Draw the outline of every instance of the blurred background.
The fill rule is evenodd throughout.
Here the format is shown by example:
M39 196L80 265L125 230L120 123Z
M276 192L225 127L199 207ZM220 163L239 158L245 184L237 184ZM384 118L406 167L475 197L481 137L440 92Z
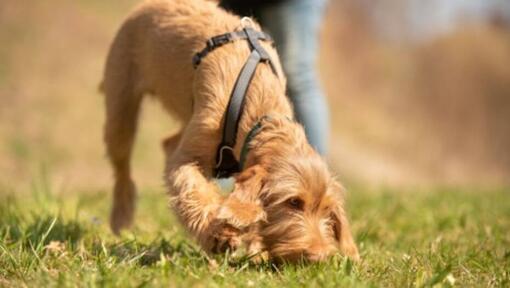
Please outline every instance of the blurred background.
M331 0L323 27L321 55L319 63L323 85L327 93L332 112L333 132L330 162L343 179L380 186L461 185L496 186L510 184L510 1L504 0ZM102 143L103 101L98 88L108 47L123 18L137 1L63 0L0 0L0 188L20 191L43 179L51 179L50 185L62 192L110 188L111 174ZM134 173L139 185L162 187L163 155L160 148L160 139L177 129L171 120L155 103L145 101L134 160Z

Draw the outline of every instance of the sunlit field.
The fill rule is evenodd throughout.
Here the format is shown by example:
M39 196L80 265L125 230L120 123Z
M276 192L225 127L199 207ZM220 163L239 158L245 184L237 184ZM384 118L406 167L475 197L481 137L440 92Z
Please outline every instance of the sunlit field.
M276 265L270 262L254 263L242 255L205 255L177 222L168 206L162 179L163 159L160 140L175 132L179 124L163 113L156 103L146 100L142 114L133 162L134 177L140 189L135 226L120 237L113 236L108 227L112 179L102 140L103 98L98 89L108 47L121 21L136 1L63 0L37 1L2 0L0 7L0 287L278 287L432 287L510 287L510 191L508 177L510 170L510 97L510 32L494 26L468 27L426 42L398 45L378 40L355 14L350 13L348 1L332 1L325 24L320 69L331 108L333 132L328 162L348 190L346 203L354 235L360 249L361 261L354 263L339 255L326 262Z

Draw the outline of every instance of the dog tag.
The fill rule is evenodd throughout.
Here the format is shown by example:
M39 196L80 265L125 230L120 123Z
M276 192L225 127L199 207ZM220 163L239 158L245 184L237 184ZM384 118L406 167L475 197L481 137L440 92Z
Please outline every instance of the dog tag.
M235 183L235 181L234 177L229 177L227 178L214 178L213 180L220 189L220 193L225 196L228 195L234 191Z

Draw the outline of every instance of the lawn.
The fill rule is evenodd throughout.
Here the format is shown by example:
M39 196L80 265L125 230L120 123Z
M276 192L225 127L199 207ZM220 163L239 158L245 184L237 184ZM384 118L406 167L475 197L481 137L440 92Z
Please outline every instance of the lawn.
M423 127L407 133L396 124L409 124L412 119L381 122L376 107L392 107L380 99L398 99L383 81L361 82L367 79L393 79L397 91L416 88L404 83L419 74L409 73L406 57L376 58L387 52L359 54L358 46L352 45L356 53L346 54L346 62L335 60L344 45L343 38L326 37L325 87L332 102L333 130L331 161L333 170L343 172L342 180L348 170L359 171L364 185L345 183L349 191L347 204L354 234L363 259L357 264L338 256L325 263L275 266L271 263L254 264L245 259L228 255L206 256L183 231L167 206L167 199L160 182L163 161L160 140L178 128L154 102L145 102L133 162L133 171L140 190L135 229L117 238L108 229L111 176L102 141L104 119L103 100L97 89L101 80L106 53L117 28L136 0L107 1L95 0L58 0L36 1L2 0L0 11L0 176L0 287L152 286L175 287L312 287L316 286L345 287L405 287L409 286L510 287L510 189L446 188L370 188L389 175L398 180L412 178L415 171L412 167L431 167L432 176L448 176L439 168L459 172L447 159L457 160L455 152L470 153L476 164L472 174L498 174L479 161L488 149L462 150L485 140L506 151L485 125L473 126L463 120L479 114L467 112L466 118L434 109L453 119L462 119L462 129L454 129L446 135L462 143L443 150L453 153L447 157L429 157L421 151L439 150L434 144L442 138L424 134L427 141L416 137ZM384 156L392 148L414 165L394 170L390 158L373 157L371 146L379 145ZM507 66L502 65L500 82L489 81L486 74L481 78L491 90L483 95L498 95L492 87L504 87ZM503 152L488 161L496 166L506 159ZM486 91L462 87L459 95L469 100L470 91ZM373 88L360 94L350 93L356 86ZM411 108L407 113L385 112L394 115L422 115ZM505 62L495 53L486 53L495 57L496 68ZM507 121L492 130L507 133ZM423 85L427 100L434 86ZM478 66L459 63L452 67L472 67L478 71ZM471 138L457 137L460 130L467 131ZM496 47L494 51L507 51L487 43L483 47ZM476 135L476 127L481 127L483 138ZM484 60L467 53L466 59ZM444 73L462 78L462 73ZM435 88L448 94L453 90ZM359 109L352 103L361 99ZM475 43L480 43L480 34L476 34ZM452 46L453 55L457 55L457 46ZM491 111L492 118L503 114ZM402 55L398 49L391 55ZM341 79L351 74L357 77Z
M11 191L4 187L0 197L0 286L11 287L96 286L137 287L143 286L212 287L234 286L257 287L338 287L355 286L406 287L449 286L504 287L510 285L510 204L507 191L500 189L477 191L454 189L437 189L414 191L397 191L389 189L368 190L353 185L349 193L348 203L354 232L361 251L362 261L357 264L338 256L325 263L309 265L305 264L276 266L271 263L254 264L245 259L222 255L208 257L186 236L167 207L163 189L141 189L136 227L118 239L109 232L107 220L110 201L107 191L85 191L56 196L44 179L34 183L30 192Z

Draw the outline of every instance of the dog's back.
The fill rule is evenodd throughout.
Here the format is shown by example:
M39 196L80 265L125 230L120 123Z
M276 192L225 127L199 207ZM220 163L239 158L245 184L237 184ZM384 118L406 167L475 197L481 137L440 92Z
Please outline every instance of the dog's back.
M191 111L191 96L194 72L191 62L193 55L204 47L206 40L213 36L234 30L239 24L239 18L224 11L211 2L202 0L176 0L172 1L158 0L150 0L144 2L132 11L121 27L110 49L104 75L103 88L106 95L118 93L120 91L132 90L134 97L139 97L144 93L149 93L157 96L162 102L165 108L180 119L185 120L189 119ZM130 85L123 89L119 89L119 85L123 86Z

